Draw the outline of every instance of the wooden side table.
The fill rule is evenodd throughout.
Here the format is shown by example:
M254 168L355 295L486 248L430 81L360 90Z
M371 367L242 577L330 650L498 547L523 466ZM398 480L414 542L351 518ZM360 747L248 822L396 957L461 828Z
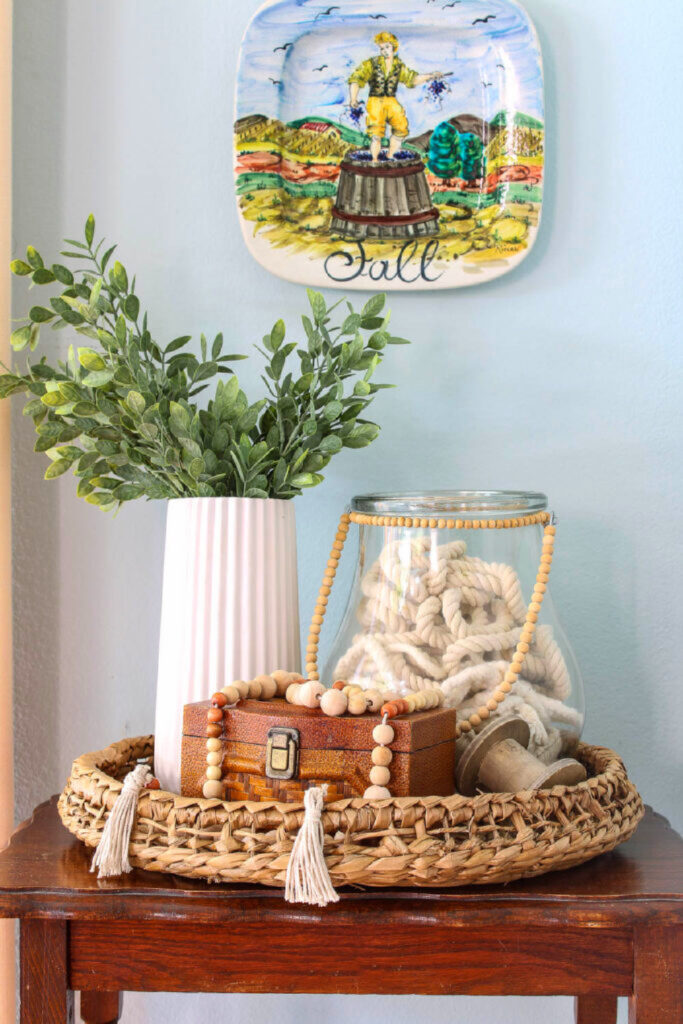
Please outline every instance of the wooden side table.
M90 853L60 825L54 800L39 807L31 820L20 827L0 857L0 916L21 918L21 1024L62 1024L73 1020L72 990L81 990L81 1013L86 1024L113 1024L121 1017L122 991L395 994L575 995L577 1024L615 1024L617 996L629 996L630 1024L680 1024L683 1020L683 842L662 817L649 810L634 837L615 852L576 868L509 885L437 891L394 890L345 893L339 903L323 909L286 905L279 891L245 886L210 886L170 876L136 871L122 879L99 882L89 871Z

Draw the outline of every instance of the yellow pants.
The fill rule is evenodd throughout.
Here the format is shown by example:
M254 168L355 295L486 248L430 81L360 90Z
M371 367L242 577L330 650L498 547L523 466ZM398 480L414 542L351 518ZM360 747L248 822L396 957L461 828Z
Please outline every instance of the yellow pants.
M399 137L404 137L408 135L409 128L405 110L395 97L382 97L370 96L367 101L367 116L366 131L372 137L382 138L385 134L386 124L390 126L392 134Z

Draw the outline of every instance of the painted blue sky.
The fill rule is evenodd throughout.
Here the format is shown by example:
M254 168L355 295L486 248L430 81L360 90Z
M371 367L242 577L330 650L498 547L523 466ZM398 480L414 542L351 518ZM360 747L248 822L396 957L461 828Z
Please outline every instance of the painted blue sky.
M236 117L259 113L285 121L316 115L346 122L343 109L348 100L347 78L358 62L378 52L372 38L380 30L392 31L400 40L399 54L406 64L420 72L453 71L447 81L450 88L440 109L431 99L425 85L409 90L400 86L399 97L409 116L411 136L434 127L436 122L457 114L471 113L489 120L502 108L544 118L541 58L535 32L524 9L513 0L459 0L449 7L449 0L335 0L272 0L256 13L246 32L241 55ZM473 25L474 19L495 15L486 25ZM275 49L292 42L286 51Z

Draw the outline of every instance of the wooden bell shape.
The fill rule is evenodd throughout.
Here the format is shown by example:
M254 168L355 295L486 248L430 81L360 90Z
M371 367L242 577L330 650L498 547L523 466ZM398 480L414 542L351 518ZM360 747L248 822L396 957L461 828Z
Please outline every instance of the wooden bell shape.
M530 732L528 724L519 717L510 716L492 721L472 739L462 745L456 768L456 787L462 795L474 795L478 789L483 788L493 792L516 792L533 789L547 789L557 785L574 785L586 779L586 768L573 758L565 758L547 765L528 751Z

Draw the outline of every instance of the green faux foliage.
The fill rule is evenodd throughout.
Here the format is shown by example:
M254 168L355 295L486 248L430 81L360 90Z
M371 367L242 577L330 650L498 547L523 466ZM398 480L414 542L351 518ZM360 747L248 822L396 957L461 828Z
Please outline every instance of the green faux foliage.
M362 448L374 441L380 427L363 417L376 392L387 385L371 382L386 345L408 343L389 334L384 295L372 296L358 314L350 305L342 323L332 327L330 314L340 303L328 308L322 294L308 290L311 314L302 317L305 340L286 343L285 323L279 320L257 349L264 358L266 397L250 404L230 366L245 355L224 354L221 333L210 344L202 334L199 358L187 350L191 336L177 337L162 347L153 337L135 291L135 280L113 256L116 246L94 245L95 221L91 214L85 224L84 241L69 240L62 257L79 265L72 270L59 262L47 267L37 250L29 245L25 258L11 261L13 274L31 277L33 284L64 286L46 305L34 305L11 337L13 349L35 351L43 324L55 329L70 327L97 346L69 347L66 361L51 366L45 357L27 362L26 373L0 373L0 399L19 392L30 396L22 412L33 419L38 437L34 448L52 460L44 476L49 480L70 471L79 478L77 494L105 511L140 496L150 499L223 496L291 498L322 481L322 471L341 448ZM198 408L195 399L217 378L215 392L205 408Z

